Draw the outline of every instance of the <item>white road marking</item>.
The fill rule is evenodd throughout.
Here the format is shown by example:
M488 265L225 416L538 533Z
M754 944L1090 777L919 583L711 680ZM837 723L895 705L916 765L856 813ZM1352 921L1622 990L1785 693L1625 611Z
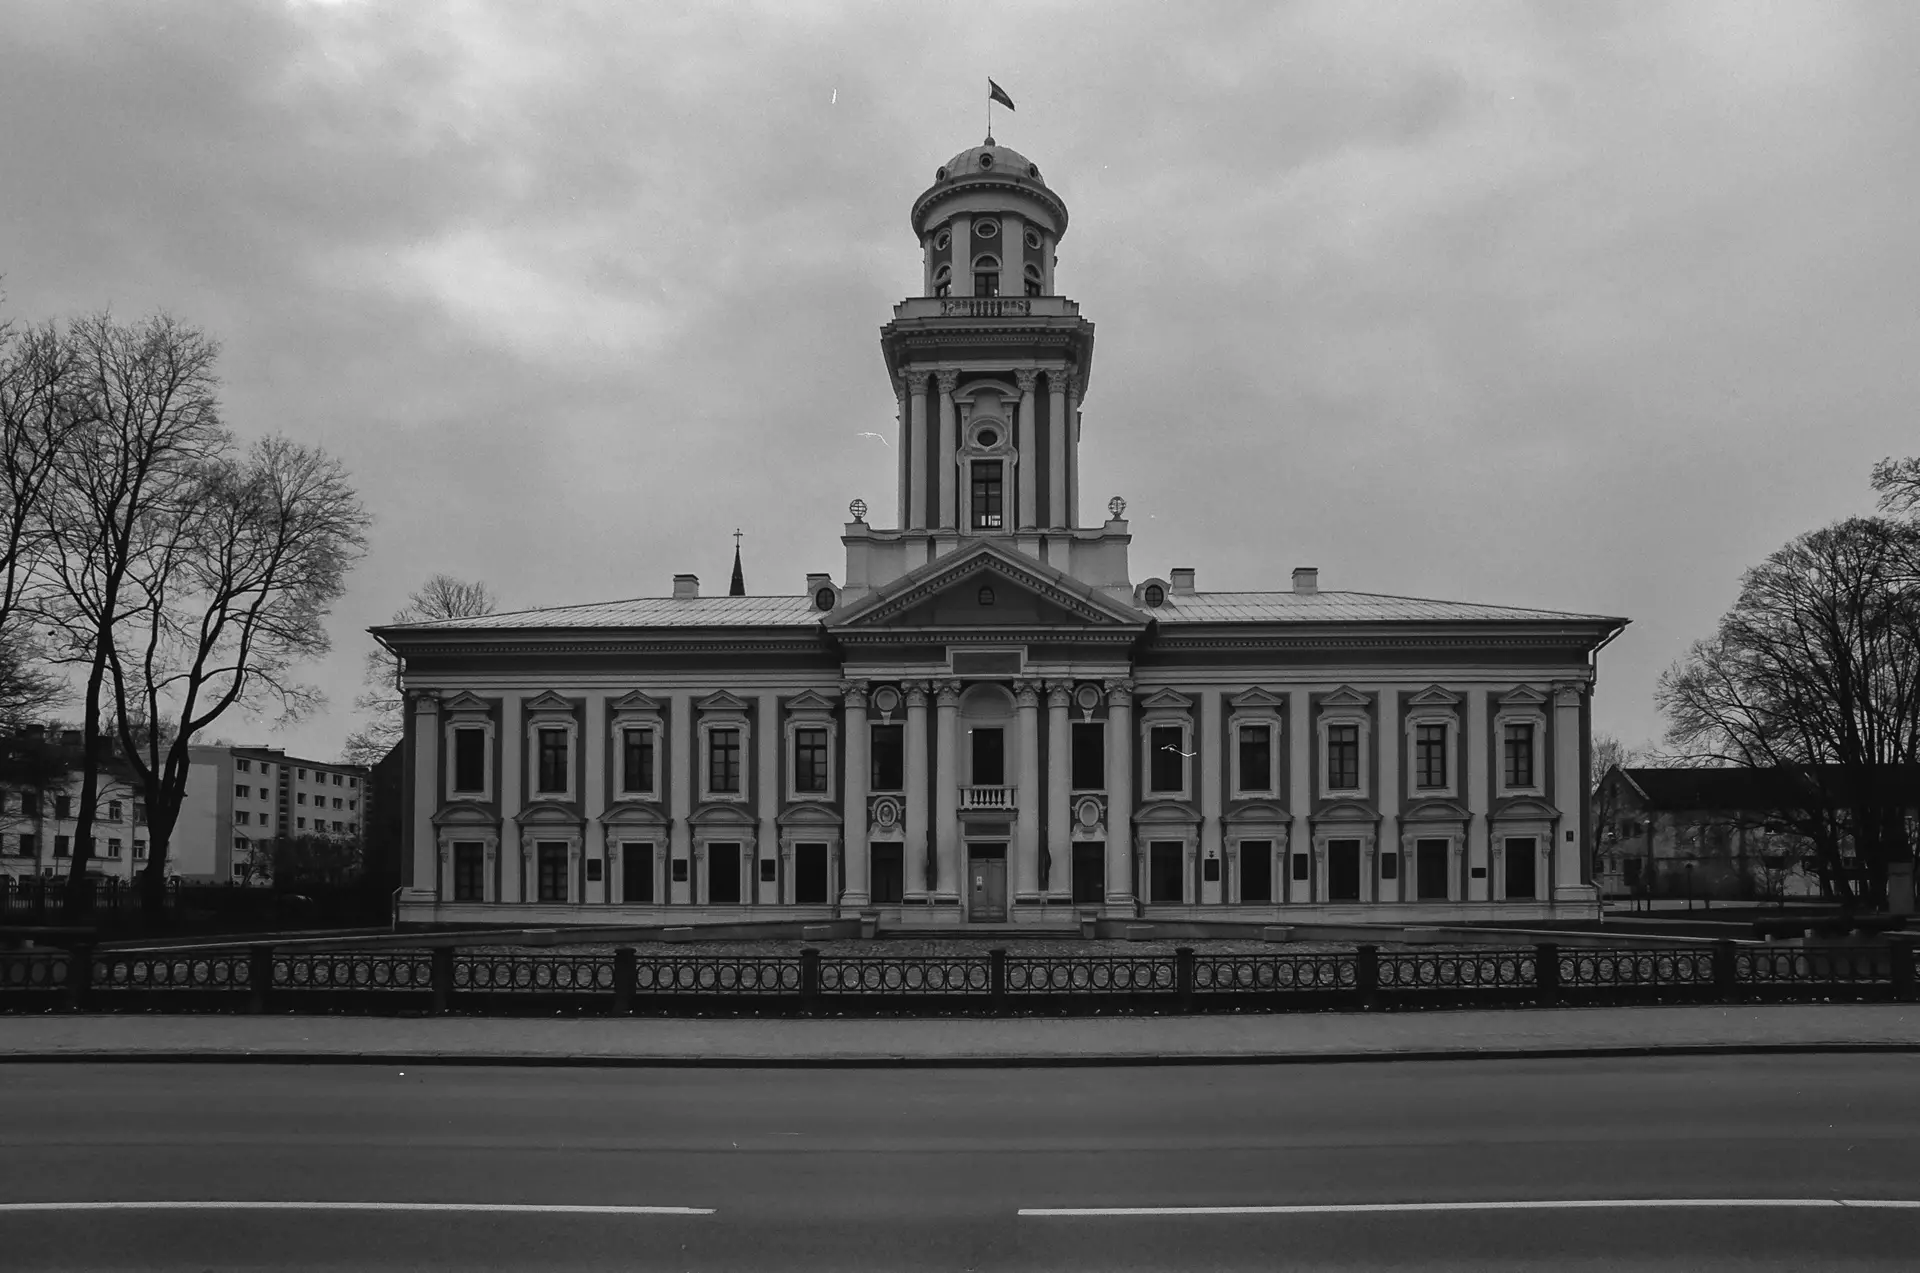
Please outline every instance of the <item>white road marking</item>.
M1489 1201L1228 1206L1154 1207L1021 1208L1017 1214L1024 1217L1187 1216L1232 1215L1289 1215L1527 1210L1683 1208L1819 1208L1920 1209L1920 1200L1880 1199L1786 1198L1664 1198L1638 1199L1503 1200Z
M0 1213L83 1211L341 1211L510 1213L612 1215L712 1215L713 1208L662 1206L412 1202L157 1200L149 1201L69 1201L0 1203Z

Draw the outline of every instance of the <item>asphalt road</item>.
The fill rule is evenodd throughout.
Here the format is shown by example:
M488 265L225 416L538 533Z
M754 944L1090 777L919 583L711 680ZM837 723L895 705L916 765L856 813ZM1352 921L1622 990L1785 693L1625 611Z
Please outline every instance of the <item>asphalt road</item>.
M1920 1266L1920 1210L1767 1205L1175 1214L1021 1215L1032 1210L1691 1199L1920 1199L1920 1057L1859 1055L1096 1069L779 1071L92 1065L0 1065L0 1268L27 1269L1039 1269L1906 1269ZM23 1209L21 1203L178 1202L471 1204L482 1209ZM497 1210L498 1205L699 1209L707 1214Z

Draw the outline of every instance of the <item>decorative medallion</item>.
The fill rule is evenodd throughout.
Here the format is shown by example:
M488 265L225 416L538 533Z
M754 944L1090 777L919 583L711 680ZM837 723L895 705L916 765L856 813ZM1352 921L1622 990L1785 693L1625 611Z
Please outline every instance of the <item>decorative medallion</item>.
M870 822L873 827L883 830L891 830L900 824L903 810L900 802L896 797L888 795L874 798L870 806Z
M990 239L996 237L999 231L998 223L991 220L982 220L974 223L973 228L974 237L981 239Z
M899 692L891 686L885 686L874 692L871 698L872 707L881 713L884 722L900 707L901 698Z
M1092 830L1097 828L1101 823L1104 811L1102 801L1096 797L1088 796L1077 801L1075 808L1075 819L1083 829Z
M1089 683L1081 685L1075 694L1074 702L1082 709L1084 719L1091 720L1093 713L1100 704L1102 695L1098 686Z

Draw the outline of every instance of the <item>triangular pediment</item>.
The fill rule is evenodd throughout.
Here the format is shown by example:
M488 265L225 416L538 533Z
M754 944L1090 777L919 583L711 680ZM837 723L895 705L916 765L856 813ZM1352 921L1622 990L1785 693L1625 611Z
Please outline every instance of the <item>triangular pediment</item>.
M564 696L549 690L526 702L525 709L529 714L572 714L574 707L573 702Z
M1457 706L1461 701L1461 696L1438 685L1433 685L1409 697L1408 705L1414 707L1439 706L1450 707Z
M609 703L610 708L617 713L660 713L664 707L663 702L639 690L635 690Z
M838 706L836 701L812 689L807 689L787 701L787 710L792 713L807 712L833 712Z
M491 712L493 705L490 701L479 697L468 691L462 691L441 702L441 712L448 714L487 714Z
M1143 711L1166 710L1183 711L1191 708L1195 700L1170 688L1162 687L1140 700L1138 706Z
M1285 704L1285 697L1261 687L1255 686L1232 696L1227 700L1230 706L1243 709L1280 708Z
M1509 691L1497 700L1501 706L1543 706L1547 701L1547 695L1529 686L1521 685Z
M1372 702L1369 696L1349 686L1342 686L1322 697L1321 702L1322 706L1337 707L1370 707Z
M749 703L728 691L722 690L695 701L694 706L702 712L747 712L750 707Z
M835 628L913 628L1071 626L1144 626L1144 617L1060 571L994 543L980 543L921 566L836 616ZM982 589L991 589L991 602L985 599Z

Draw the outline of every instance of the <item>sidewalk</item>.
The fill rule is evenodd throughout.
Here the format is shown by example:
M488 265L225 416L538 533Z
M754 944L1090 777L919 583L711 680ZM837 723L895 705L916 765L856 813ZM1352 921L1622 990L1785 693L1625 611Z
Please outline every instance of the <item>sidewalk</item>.
M411 1018L184 1015L57 1015L0 1017L0 1062L68 1060L129 1061L698 1066L949 1066L1183 1064L1853 1050L1920 1050L1920 1004L1844 1004L1532 1009L1082 1019L732 1020L545 1018Z

